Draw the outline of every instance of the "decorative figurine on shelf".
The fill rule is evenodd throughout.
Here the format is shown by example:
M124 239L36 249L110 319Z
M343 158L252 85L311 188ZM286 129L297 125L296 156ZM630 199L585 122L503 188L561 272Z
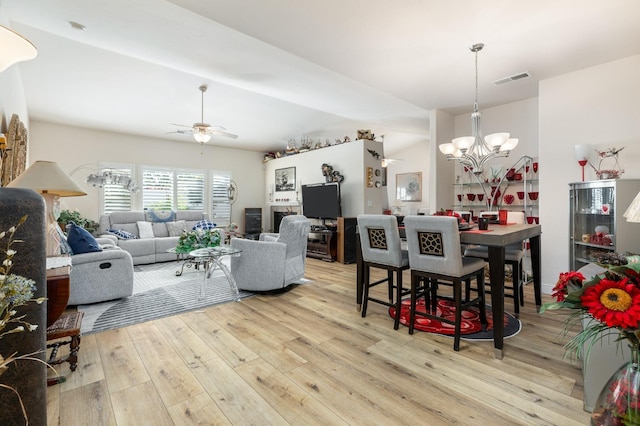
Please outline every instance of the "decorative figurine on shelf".
M333 167L326 163L322 164L322 172L326 182L328 183L332 182L336 182L340 183L343 182L344 178L339 172L334 170Z
M376 152L377 151L371 149L367 149L368 152L376 159L380 159L380 154Z
M624 147L620 148L608 148L602 151L595 150L598 155L599 159L598 166L597 168L590 163L596 174L599 179L618 179L624 171L624 169L621 169L618 162L618 153L624 149ZM614 163L613 168L607 169L603 169L602 166L603 161L608 158L614 158Z

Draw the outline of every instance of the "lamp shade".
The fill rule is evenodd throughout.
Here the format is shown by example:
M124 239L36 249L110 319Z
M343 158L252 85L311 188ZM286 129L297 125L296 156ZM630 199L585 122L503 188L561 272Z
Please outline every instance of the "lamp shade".
M12 65L18 62L30 60L36 57L37 51L34 45L23 37L10 29L0 25L0 46L2 46L0 53L0 73Z
M623 215L626 219L627 222L640 222L640 193L638 193L627 209Z
M579 145L575 145L574 148L574 152L576 161L587 160L589 160L590 155L592 151L592 146L588 144L581 144Z
M31 189L42 194L48 193L63 197L88 195L54 162L48 161L36 161L14 180L7 185L8 187L25 188Z

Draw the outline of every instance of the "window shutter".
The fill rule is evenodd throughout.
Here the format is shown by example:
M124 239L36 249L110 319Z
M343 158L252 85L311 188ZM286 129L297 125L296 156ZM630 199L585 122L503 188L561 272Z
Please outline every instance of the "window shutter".
M217 172L213 172L212 177L212 220L219 226L225 226L229 224L231 220L231 204L228 197L228 190L231 180L231 176L229 173Z
M205 205L204 197L205 195L205 174L185 171L179 171L177 174L176 186L177 184L177 210L205 210Z
M143 190L143 209L147 209L168 210L173 209L174 191L174 185L173 172L169 170L165 170L143 169L142 192Z
M105 184L102 189L103 193L103 206L102 211L105 213L109 213L117 211L128 211L132 210L132 192L121 185L117 184ZM131 168L110 168L106 167L101 169L101 172L110 171L115 174L129 176L127 177L132 177L133 173Z

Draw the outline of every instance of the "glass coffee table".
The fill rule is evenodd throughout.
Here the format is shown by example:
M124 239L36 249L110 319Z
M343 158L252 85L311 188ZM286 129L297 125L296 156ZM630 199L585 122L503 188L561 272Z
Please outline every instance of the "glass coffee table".
M240 301L239 291L229 268L220 260L226 256L240 256L243 251L231 248L230 246L221 245L221 246L196 249L188 253L195 265L203 264L205 268L203 281L198 295L199 300L205 298L205 291L207 283L216 269L220 269L224 274L229 284L231 289L235 296L236 301Z

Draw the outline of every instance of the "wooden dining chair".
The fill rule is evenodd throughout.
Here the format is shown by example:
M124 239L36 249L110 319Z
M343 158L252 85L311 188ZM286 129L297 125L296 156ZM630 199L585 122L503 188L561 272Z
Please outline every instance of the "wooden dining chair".
M402 296L409 294L411 289L403 287L402 272L409 269L408 252L401 248L401 241L396 217L391 215L359 215L357 219L363 263L363 302L361 311L362 317L366 316L369 301L395 308L394 330L399 328ZM387 282L388 290L388 300L379 299L370 295L370 288ZM387 274L386 278L371 282L371 267L386 270ZM396 279L394 285L394 274Z
M522 267L524 255L524 251L522 246L522 242L518 242L505 247L505 264L510 266L512 277L512 286L505 285L505 297L513 298L514 302L514 315L517 319L519 315L520 306L524 306L523 269ZM473 257L483 259L486 263L489 260L488 247L475 245L466 248L464 255L468 257ZM513 212L509 211L507 218L507 223L524 224L525 220L523 212ZM467 286L466 291L466 296L468 299L471 288ZM490 293L490 284L489 289L484 292Z
M454 325L454 350L458 352L460 343L462 311L474 306L479 307L480 321L484 328L487 324L484 290L484 260L462 256L460 249L460 237L457 218L449 216L406 216L405 221L411 277L411 300L409 334L413 334L417 315ZM440 281L450 282L453 287L453 301L455 308L455 316L454 320L437 315L438 286ZM462 300L462 282L469 283L473 279L477 280L478 296L472 300ZM424 296L426 312L418 312L416 308L417 300Z

